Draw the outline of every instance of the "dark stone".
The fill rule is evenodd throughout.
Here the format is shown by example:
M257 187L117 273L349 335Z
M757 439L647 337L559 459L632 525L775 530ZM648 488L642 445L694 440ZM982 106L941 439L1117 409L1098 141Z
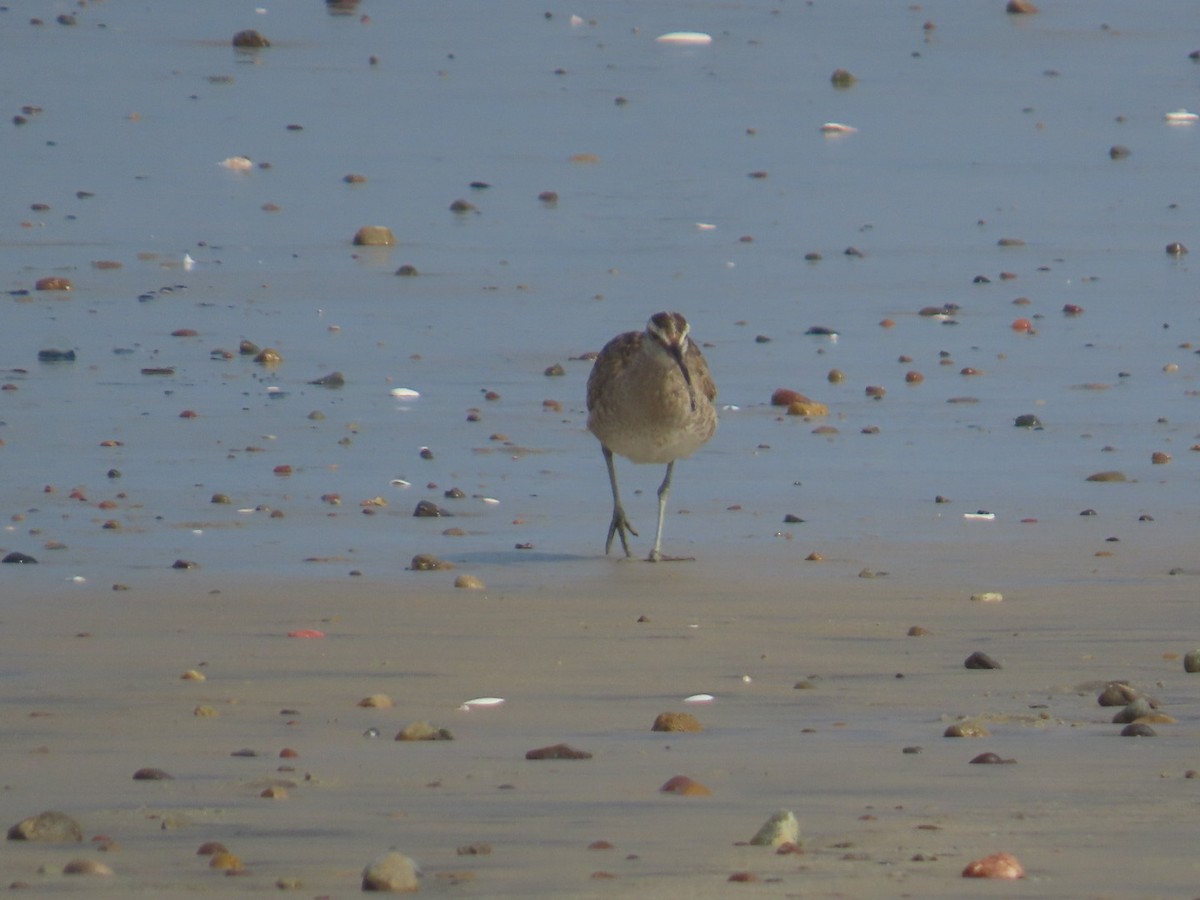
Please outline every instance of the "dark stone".
M1148 725L1139 723L1132 723L1125 726L1120 733L1120 736L1135 737L1153 737L1157 736L1156 732Z
M1038 417L1033 414L1024 414L1016 417L1014 423L1015 427L1041 430L1043 425Z
M344 386L345 380L343 373L336 371L309 382L310 384L315 385L333 388L339 388Z
M433 502L429 500L420 500L416 506L413 513L413 517L438 517L451 516L452 514L438 506Z
M65 813L54 811L46 811L35 816L29 817L14 825L7 831L7 840L41 841L61 843L66 842L81 842L83 838L82 830L77 822Z
M965 660L964 666L969 669L998 669L1003 668L999 662L982 651L975 651Z
M29 555L15 551L13 551L4 556L0 562L11 564L37 564L37 559Z
M257 49L269 47L270 43L268 39L256 30L251 29L247 29L237 32L232 39L232 45L237 48L244 49Z
M535 749L527 752L525 756L526 760L579 760L592 758L592 754L572 747L564 743Z
M74 362L76 359L76 354L74 350L64 350L52 348L39 350L38 355L39 362Z

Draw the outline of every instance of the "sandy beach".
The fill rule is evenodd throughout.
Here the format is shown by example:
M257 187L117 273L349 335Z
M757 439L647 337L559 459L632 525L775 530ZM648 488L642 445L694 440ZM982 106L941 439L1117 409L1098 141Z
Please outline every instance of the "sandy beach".
M357 896L364 867L392 847L420 863L422 895L487 898L1184 898L1200 896L1192 823L1200 789L1200 680L1183 663L1197 649L1200 338L1187 244L1196 249L1195 3L1046 0L1038 14L1006 15L1004 3L604 3L557 9L529 3L103 3L0 8L3 188L0 192L0 551L38 560L0 566L0 827L55 810L79 823L78 842L5 841L0 883L36 897ZM655 565L602 556L611 497L599 446L585 428L589 355L662 309L683 312L718 384L716 436L675 471L663 550L696 559ZM648 552L661 469L616 462L639 556ZM1112 681L1153 706L1137 738L1097 698ZM1018 882L962 878L967 864L1001 851L1015 855L1027 874ZM783 854L750 840L781 809L797 817L800 843ZM790 415L769 401L779 387L806 393L828 412ZM702 731L652 731L661 713L690 713ZM582 759L527 759L527 753L562 743ZM434 553L455 569L413 571L418 553ZM447 740L395 741L419 722ZM679 775L701 786L690 796L660 790ZM364 227L394 239L381 247L353 243ZM444 506L445 517L414 516L419 501Z
M271 890L279 879L312 897L354 895L363 865L393 846L423 866L423 892L480 897L728 896L735 891L790 897L1187 897L1196 875L1186 823L1194 804L1196 677L1184 674L1176 622L1194 600L1195 584L1185 577L1026 588L995 602L971 601L970 591L889 576L867 580L820 562L798 568L794 579L759 579L724 560L672 563L610 562L578 579L579 564L551 565L533 582L504 568L474 570L490 584L485 592L454 589L450 572L408 572L388 583L354 579L240 583L195 572L153 576L123 592L91 588L42 597L4 616L0 647L5 669L5 825L52 808L79 820L84 845L7 842L3 877L47 894L86 890L90 896L241 895ZM1156 726L1158 738L1123 738L1095 697L1108 680L1124 680L1154 696L1179 724ZM1022 882L968 883L959 875L966 862L1000 850L1016 854L1029 874ZM781 854L745 843L780 808L800 820L803 854ZM701 733L655 734L651 723L663 711L691 711L705 728ZM242 860L243 873L212 872L196 849L216 839ZM419 719L452 732L453 741L401 742L393 736ZM590 753L591 759L529 761L525 752L561 742ZM83 856L110 864L113 876L61 876L62 865ZM677 774L708 786L712 796L675 796L658 789ZM963 719L985 725L990 738L946 738L945 728ZM1000 670L968 670L962 661L979 649L1003 663ZM395 701L392 709L360 708L359 700L381 692ZM161 767L173 780L134 781L142 767ZM465 700L504 697L503 706L462 711ZM985 750L1016 764L970 765ZM683 697L712 693L712 703L688 706ZM757 884L729 884L738 872L752 872ZM288 638L299 629L318 629L324 638ZM263 798L271 786L284 786L285 798ZM207 680L181 678L191 668Z

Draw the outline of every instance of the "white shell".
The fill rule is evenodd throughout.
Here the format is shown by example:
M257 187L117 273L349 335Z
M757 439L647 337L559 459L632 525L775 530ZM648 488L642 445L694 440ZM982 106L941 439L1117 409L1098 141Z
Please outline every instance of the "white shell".
M1175 125L1182 124L1193 124L1200 120L1200 115L1189 112L1185 109L1181 109L1173 112L1166 113L1164 117L1166 123Z
M995 519L995 513L981 511L974 513L966 513L962 516L965 520L982 521L991 521Z
M390 480L390 485L405 488L410 487L412 483L403 479L398 478Z
M501 502L498 499L489 497L480 498L481 502L491 505L497 505Z
M702 693L700 694L695 694L687 697L682 700L683 703L696 704L706 704L714 702L715 699L713 695Z
M399 387L391 389L390 395L397 398L406 399L416 399L420 397L419 392L412 389Z
M487 708L500 706L505 703L505 699L496 697L483 697L466 701L458 708L463 711L467 711L477 708Z
M856 133L858 129L852 126L835 122L827 122L822 124L820 129L822 133L831 135L848 134Z
M234 171L247 171L254 167L251 159L245 156L233 156L221 161L218 165Z
M713 40L712 36L706 33L698 32L671 32L660 35L655 39L657 43L674 45L703 46L711 44Z

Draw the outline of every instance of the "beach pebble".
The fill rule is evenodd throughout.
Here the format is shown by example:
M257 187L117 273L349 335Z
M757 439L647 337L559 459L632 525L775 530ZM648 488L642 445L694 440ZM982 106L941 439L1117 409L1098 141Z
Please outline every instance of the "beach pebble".
M1165 252L1169 255L1179 257L1186 255L1189 252L1186 246L1179 242L1173 242L1166 245Z
M1115 681L1107 683L1097 697L1098 705L1103 706L1124 706L1141 697L1140 692L1125 682Z
M683 796L712 796L712 790L687 776L678 775L672 777L659 788L659 792L676 794Z
M8 564L36 564L38 561L33 556L16 551L12 551L4 556L0 562Z
M409 568L413 571L424 571L447 570L455 568L453 564L442 560L431 554L425 553L419 553L412 558Z
M394 704L392 699L389 695L382 693L377 693L368 696L358 701L357 706L364 708L371 708L388 709L393 708Z
M353 238L352 243L357 246L394 246L396 241L391 229L385 226L363 226L358 229Z
M62 872L65 875L113 876L114 872L110 866L92 859L81 858L71 860L64 865Z
M970 764L1015 764L1017 760L1010 758L1006 759L993 752L989 751L976 756L969 761Z
M211 868L228 872L239 872L244 869L244 865L241 859L234 854L226 850L222 849L211 854L209 866Z
M1003 667L999 662L989 655L981 651L975 651L969 655L964 662L964 666L969 669L999 669Z
M1015 417L1014 424L1015 427L1031 429L1042 429L1043 425L1038 416L1031 414L1023 414Z
M783 844L800 845L799 826L797 819L793 812L788 810L779 810L767 820L750 840L750 845L778 847Z
M843 89L851 87L856 83L857 79L849 70L839 68L834 70L830 77L830 81L835 88Z
M133 780L174 780L172 776L161 768L147 767L138 769L132 776Z
M977 738L990 736L990 732L981 724L969 722L954 723L945 730L942 736L956 738Z
M256 30L252 29L248 29L236 32L232 39L232 46L242 49L256 49L269 47L270 43L268 39Z
M1200 649L1190 651L1184 655L1183 663L1185 672L1190 673L1200 673Z
M484 590L485 586L484 582L476 576L465 574L459 574L454 581L454 586L459 589L478 590Z
M741 883L756 883L760 881L757 875L748 871L738 871L731 874L727 879L728 882Z
M1123 472L1112 470L1107 470L1094 473L1088 476L1085 480L1091 482L1127 482L1127 477Z
M659 713L652 726L652 731L659 732L703 732L703 727L695 716L689 713L671 712Z
M447 517L453 515L430 500L421 500L416 504L413 514L414 517Z
M394 740L407 742L418 741L454 740L453 735L447 728L436 728L427 721L416 721L407 725L395 735Z
M82 829L74 819L65 813L54 811L47 811L27 818L10 827L7 833L7 839L58 843L69 842L81 842L83 838Z
M227 853L228 851L225 845L218 841L206 841L199 846L195 855L204 856L212 856L218 853Z
M1003 852L999 852L969 863L962 872L962 877L981 878L1007 879L1011 880L1025 878L1025 870L1014 855Z
M362 892L382 892L405 893L417 892L420 886L418 878L420 871L414 860L398 851L392 850L378 856L362 870L361 888Z
M339 371L335 371L309 382L308 384L333 388L339 388L345 386L345 376Z
M1138 697L1129 703L1115 714L1112 720L1114 724L1134 723L1134 721L1152 714L1153 709L1149 701L1143 697Z
M1120 733L1120 736L1133 737L1154 737L1158 735L1149 725L1142 723L1130 723L1124 727Z
M281 785L272 785L262 790L259 794L260 798L282 800L288 798L287 789Z
M206 680L206 676L201 672L196 669L188 669L180 676L182 680L196 681L201 682Z
M979 592L971 595L970 600L976 602L1002 602L1004 598L1000 592L989 591L985 592Z
M805 399L795 401L788 405L787 412L788 415L805 417L823 417L829 415L829 409L826 404L811 400Z
M277 349L271 348L264 348L254 356L253 361L261 365L269 367L279 365L283 359L282 355Z
M35 283L35 289L39 291L71 291L74 287L72 282L67 278L59 276L48 276L38 279Z
M593 758L591 753L574 748L567 744L561 743L530 750L525 754L525 759L530 760L580 760Z

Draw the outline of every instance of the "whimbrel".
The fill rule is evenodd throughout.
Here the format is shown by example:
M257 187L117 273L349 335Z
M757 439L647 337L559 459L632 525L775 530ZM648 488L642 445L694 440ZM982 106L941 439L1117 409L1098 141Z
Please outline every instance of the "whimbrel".
M667 464L666 474L658 490L658 521L654 546L648 561L662 561L661 545L664 515L676 459L687 458L712 438L718 422L713 402L717 392L701 351L689 337L689 326L683 315L673 312L658 312L651 317L645 330L622 333L607 343L596 359L587 384L588 429L600 440L613 496L613 512L605 547L606 555L611 549L614 537L618 535L627 558L630 554L626 533L638 535L627 519L619 495L613 453L623 456L634 462Z

